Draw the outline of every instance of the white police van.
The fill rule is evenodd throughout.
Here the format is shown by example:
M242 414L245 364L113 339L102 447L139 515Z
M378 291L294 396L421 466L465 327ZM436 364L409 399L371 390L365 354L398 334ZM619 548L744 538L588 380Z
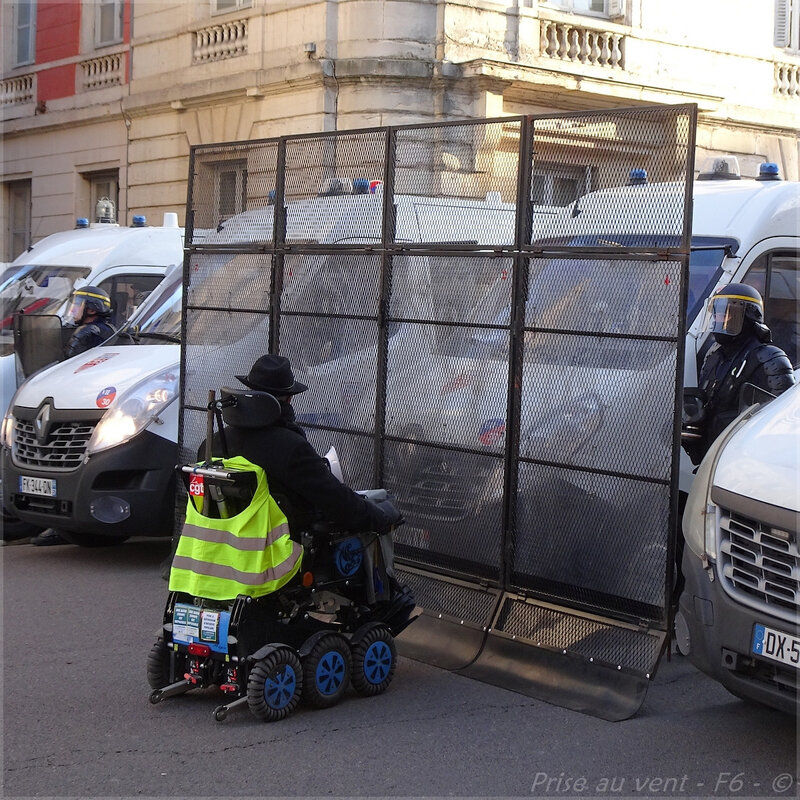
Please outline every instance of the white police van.
M73 290L85 285L96 285L109 293L112 305L112 324L118 328L134 313L143 300L161 281L169 268L183 260L183 230L178 227L177 213L165 213L163 226L147 226L145 216L135 215L131 227L117 225L109 215L103 222L91 223L81 218L76 229L51 235L34 244L5 270L0 288L0 369L2 373L2 404L4 413L16 389L25 377L19 358L15 357L14 316L18 312L34 315L57 315L63 313ZM4 506L3 513L3 538L11 539L32 533L37 527L20 520Z
M8 513L33 526L57 528L67 540L84 545L120 542L132 534L169 534L174 501L173 469L176 457L181 305L182 271L177 265L153 292L126 326L102 345L44 369L27 379L17 390L5 416L2 429L4 485L2 498Z
M796 715L800 708L797 691L800 674L800 571L800 385L795 385L776 399L749 408L718 437L699 466L683 518L684 539L683 572L685 583L675 624L678 648L699 668L736 694Z

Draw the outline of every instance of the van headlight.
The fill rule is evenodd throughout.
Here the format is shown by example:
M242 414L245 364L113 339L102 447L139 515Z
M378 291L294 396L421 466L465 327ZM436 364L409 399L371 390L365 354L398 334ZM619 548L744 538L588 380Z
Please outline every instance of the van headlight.
M14 418L11 409L13 405L12 403L2 420L2 428L0 432L0 439L3 447L10 449L13 447L13 440Z
M13 449L15 420L13 414L13 410L16 406L16 400L22 389L21 385L15 391L5 412L2 423L2 427L0 430L0 442L2 446L9 449Z
M712 503L710 498L717 458L722 442L719 438L712 445L697 470L687 500L682 519L682 529L685 542L691 551L701 559L707 554L711 559L716 559L716 541L717 507Z
M88 444L87 450L90 455L124 443L138 434L172 402L177 398L179 390L179 365L176 364L140 382L119 396L116 403L106 412L96 427Z
M691 551L701 558L708 556L712 561L717 559L718 507L711 501L711 494L717 467L725 445L738 430L756 413L760 406L755 405L748 408L727 427L710 446L695 474L688 497L681 522L684 541Z

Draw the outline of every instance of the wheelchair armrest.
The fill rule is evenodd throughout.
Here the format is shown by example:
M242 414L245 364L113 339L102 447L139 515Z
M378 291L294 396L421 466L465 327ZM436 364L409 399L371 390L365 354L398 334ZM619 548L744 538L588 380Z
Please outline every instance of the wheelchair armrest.
M388 499L388 495L386 490L382 488L375 489L357 490L356 493L374 502L377 502Z

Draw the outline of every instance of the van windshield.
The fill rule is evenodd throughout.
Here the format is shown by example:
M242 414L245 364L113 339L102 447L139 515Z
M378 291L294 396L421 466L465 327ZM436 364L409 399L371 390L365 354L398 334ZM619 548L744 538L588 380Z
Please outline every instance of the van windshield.
M0 288L0 316L2 331L11 330L14 313L18 311L41 314L55 314L70 295L77 280L89 276L89 267L68 266L21 265L7 274Z
M182 272L177 269L177 274L170 278L166 278L148 297L136 314L114 340L115 346L136 342L175 344L181 342L182 290Z
M646 369L661 356L653 346L651 356L644 355L645 349L629 337L669 329L668 310L652 302L652 270L636 268L637 262L606 259L598 255L591 257L548 257L531 259L527 301L525 309L525 358L544 364L564 358L563 347L573 346L568 358L575 363L613 368ZM511 303L511 281L498 281L491 286L473 312L475 322L490 321L493 327L473 332L465 355L507 360ZM687 315L689 325L694 320L721 275L721 266L727 252L739 245L735 240L710 237L695 237L690 255ZM649 246L643 235L595 234L545 242L551 246ZM537 332L536 328L546 331L592 331L611 334L609 340L585 349L575 337L563 336L564 344L555 349L552 338ZM658 243L664 246L663 237L659 237Z
M735 253L739 246L739 241L731 237L693 236L691 240L687 313L687 320L690 325L694 320L721 276L721 267L726 254L731 251ZM600 232L570 237L561 237L536 240L533 244L548 246L590 247L595 246L607 247L611 246L644 248L653 247L656 251L670 247L679 247L681 243L680 237L640 233L628 234Z

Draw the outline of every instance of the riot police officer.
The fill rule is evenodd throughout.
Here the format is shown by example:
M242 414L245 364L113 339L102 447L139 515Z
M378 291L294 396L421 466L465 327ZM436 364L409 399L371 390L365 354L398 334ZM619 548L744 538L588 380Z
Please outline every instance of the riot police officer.
M762 297L754 287L739 283L733 283L718 290L708 301L704 330L712 333L715 343L708 351L701 367L697 391L688 391L684 399L684 423L681 442L694 463L698 464L714 440L739 415L741 390L748 382L776 397L795 383L793 367L783 350L771 343L771 334L764 322Z
M109 321L112 310L110 298L107 292L96 286L84 286L74 291L64 319L65 327L75 326L75 329L66 347L66 358L77 355L100 344L116 332Z

